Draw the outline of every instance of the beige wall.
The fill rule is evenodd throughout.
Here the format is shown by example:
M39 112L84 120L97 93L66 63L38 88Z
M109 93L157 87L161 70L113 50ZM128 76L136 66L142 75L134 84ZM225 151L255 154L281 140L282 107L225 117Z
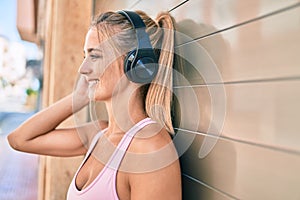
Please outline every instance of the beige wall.
M59 99L71 93L74 87L77 76L77 71L83 58L83 47L85 36L90 23L91 15L92 1L72 0L40 0L40 11L44 14L40 14L39 22L42 27L41 37L44 41L44 76L43 95L42 99L43 107L49 106ZM67 158L45 157L41 157L40 162L39 191L39 200L61 200L66 198L67 189L74 174L82 158ZM64 127L74 124L74 119L70 119L60 126Z
M176 145L182 154L181 159L184 191L183 195L185 200L214 199L300 199L299 187L300 183L299 171L300 167L300 108L299 104L300 100L300 29L299 25L300 11L300 4L298 0L275 1L271 0L216 0L162 1L156 2L143 0L105 1L97 0L95 12L122 9L136 10L140 9L145 11L153 17L161 10L169 10L176 20L176 27L179 32L176 36L176 51L184 60L185 65L177 69L188 81L175 77L175 83L174 92L177 96L176 113L175 119L178 123Z

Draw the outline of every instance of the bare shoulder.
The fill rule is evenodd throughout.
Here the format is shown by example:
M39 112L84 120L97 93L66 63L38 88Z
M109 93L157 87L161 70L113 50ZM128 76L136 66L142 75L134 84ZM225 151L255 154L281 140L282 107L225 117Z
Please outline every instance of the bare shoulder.
M145 173L159 171L164 169L172 170L177 169L179 172L179 166L178 155L170 135L166 130L159 125L155 124L151 124L141 130L136 134L131 143L126 153L120 169L128 172L139 173ZM173 167L174 169L171 169Z
M128 150L129 152L138 153L148 153L156 151L168 145L172 145L173 146L171 137L169 133L167 132L165 128L161 127L161 125L157 124L150 124L142 129L137 133L132 141L130 146Z
M165 129L153 124L146 127L137 133L136 137L133 139L126 155L125 163L130 163L133 165L126 165L126 170L130 170L128 174L128 178L131 189L131 200L140 199L148 200L152 199L165 200L181 200L181 177L179 161L177 153L169 133Z

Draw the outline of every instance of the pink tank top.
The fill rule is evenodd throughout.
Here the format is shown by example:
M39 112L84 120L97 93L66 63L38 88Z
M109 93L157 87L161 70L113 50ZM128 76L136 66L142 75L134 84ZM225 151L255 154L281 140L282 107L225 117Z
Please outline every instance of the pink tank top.
M133 138L138 131L147 125L156 122L149 118L145 118L136 124L127 132L125 134L119 143L116 149L113 153L109 160L102 170L91 184L90 184L85 188L79 191L76 186L75 179L76 178L80 168L81 168L91 153L95 146L99 138L103 135L106 130L100 131L93 139L90 146L88 151L84 159L76 173L69 187L67 195L67 200L119 200L116 189L116 177L118 169L125 154Z

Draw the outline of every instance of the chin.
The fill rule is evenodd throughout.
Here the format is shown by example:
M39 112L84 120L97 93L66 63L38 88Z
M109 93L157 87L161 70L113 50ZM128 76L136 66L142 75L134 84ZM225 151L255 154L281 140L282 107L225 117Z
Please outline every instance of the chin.
M95 94L94 97L94 99L92 100L97 101L106 101L110 99L111 99L111 95L109 94Z

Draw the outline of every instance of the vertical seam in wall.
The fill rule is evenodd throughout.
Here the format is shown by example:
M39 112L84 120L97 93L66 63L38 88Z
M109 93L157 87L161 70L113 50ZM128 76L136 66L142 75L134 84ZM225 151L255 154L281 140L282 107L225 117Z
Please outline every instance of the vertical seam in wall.
M91 6L92 6L91 11L92 11L91 14L92 16L91 17L95 16L96 0L90 0L92 1Z
M52 64L56 62L50 62L50 70L49 89L49 93L48 106L54 102L55 87L54 82L55 84L55 71L56 67ZM51 60L55 60L56 58L55 54L56 52L55 38L57 38L57 31L51 31L51 37L50 56ZM53 19L52 18L51 30L53 30L54 26L56 26L58 23L59 13L58 8L59 10L58 1L59 0L54 0L53 3L54 4L53 7L52 12L54 11L55 13ZM54 30L56 30L55 28Z
M45 193L46 189L46 176L47 172L46 163L46 156L41 156L40 154L39 158L38 179L39 186L38 184L38 200L45 200L46 197ZM41 177L40 173L44 175Z

